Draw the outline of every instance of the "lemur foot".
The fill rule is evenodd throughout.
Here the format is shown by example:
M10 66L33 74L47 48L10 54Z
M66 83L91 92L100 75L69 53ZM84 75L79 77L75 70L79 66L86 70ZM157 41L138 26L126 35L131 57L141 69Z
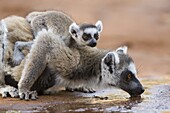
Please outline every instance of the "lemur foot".
M91 88L84 87L74 88L66 87L66 90L71 92L75 91L87 93L92 93L96 92L95 89Z
M15 88L11 86L6 86L2 88L0 88L0 93L1 93L3 98L9 97L7 96L9 95L13 98L19 97L18 89Z
M22 100L30 100L28 99L34 100L38 99L38 95L36 91L20 90L22 91L19 91L19 98Z
M92 93L96 92L95 89L86 87L79 87L81 88L77 88L76 91L78 91L86 93Z

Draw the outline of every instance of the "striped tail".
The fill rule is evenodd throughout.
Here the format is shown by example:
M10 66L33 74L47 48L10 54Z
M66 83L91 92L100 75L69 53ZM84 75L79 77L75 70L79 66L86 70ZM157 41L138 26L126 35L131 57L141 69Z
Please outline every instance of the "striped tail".
M0 59L2 62L3 64L4 62L4 53L6 49L7 45L7 35L8 31L5 21L3 19L0 21L1 24L1 28L3 36L1 40L1 47L0 52L1 56L0 54Z

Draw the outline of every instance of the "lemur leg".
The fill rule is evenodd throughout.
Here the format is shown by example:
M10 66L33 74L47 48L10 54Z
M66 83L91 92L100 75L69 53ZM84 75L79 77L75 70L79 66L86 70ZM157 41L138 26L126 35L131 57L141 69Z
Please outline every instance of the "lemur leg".
M20 99L30 100L28 99L30 98L34 100L37 99L37 95L36 91L31 91L31 88L36 81L41 75L44 70L45 70L47 63L47 58L46 56L48 51L50 51L46 49L48 48L45 43L44 45L45 42L42 41L37 39L37 42L34 43L31 50L30 51L29 55L28 53L28 58L26 60L23 71L21 77L21 78L18 84L19 93ZM41 37L37 37L40 38L41 40ZM45 46L42 46L43 45Z
M8 93L11 97L18 97L19 95L18 94L18 90L14 87L7 85L5 85L5 81L4 68L4 38L6 38L6 34L7 35L5 31L2 31L2 34L0 36L0 93L2 96L3 97L7 97ZM0 27L2 28L2 25ZM2 23L1 21L0 23ZM2 29L0 29L2 30L4 29Z
M51 89L51 87L55 86L56 77L55 74L53 74L51 73L49 68L47 67L49 66L47 66L41 75L34 84L31 88L31 90L36 90L38 94L44 94L44 90L45 91L50 88ZM54 91L56 90L51 90L53 91Z
M6 85L2 86L0 86L0 93L2 96L4 98L8 96L8 93L11 97L15 98L19 96L18 91L18 89L12 86Z
M8 94L12 97L18 97L19 96L18 91L18 89L12 86L8 85L5 84L5 80L4 69L4 65L2 61L2 55L0 55L0 93L2 96L4 98L8 96ZM0 50L2 54L3 49L1 47Z
M2 61L2 55L0 55L1 56L0 59L0 93L2 96L4 98L8 96L8 94L12 97L18 97L19 96L18 91L18 89L12 86L8 85L6 85L5 80L4 70L4 66L2 65L4 65ZM0 50L1 51L2 51L2 47Z
M96 90L92 88L85 87L81 87L75 88L66 87L66 90L69 91L74 92L75 91L87 93L92 93L96 92Z
M53 87L48 88L48 89L43 91L43 94L46 95L52 95L57 94L60 89L58 86L54 85Z
M13 57L12 59L13 63L14 66L19 65L24 58L25 56L23 52L21 51L24 49L30 50L33 43L33 41L26 42L18 41L17 41L14 46L14 50Z

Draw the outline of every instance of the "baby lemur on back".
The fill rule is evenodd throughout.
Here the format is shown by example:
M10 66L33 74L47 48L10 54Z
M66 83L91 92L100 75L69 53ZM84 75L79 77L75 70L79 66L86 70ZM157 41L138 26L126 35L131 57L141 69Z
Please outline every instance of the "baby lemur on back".
M132 96L136 96L142 94L144 91L143 87L139 81L136 77L137 73L135 65L131 57L127 56L127 47L120 47L115 51L103 50L86 46L82 48L77 49L68 47L63 41L60 37L60 35L56 35L50 31L42 30L44 31L39 32L31 49L26 60L24 68L22 74L21 78L18 84L20 98L25 100L32 99L37 99L37 92L42 92L54 86L77 87L77 86L82 87L105 87L103 86L110 87L117 87L122 89L127 92Z
M76 42L76 48L82 47L85 46L95 47L97 45L97 41L99 38L100 33L102 30L103 26L101 21L97 21L95 25L85 23L78 25L67 15L61 12L57 11L48 11L44 12L33 12L29 14L28 15L26 18L27 20L30 24L36 37L37 33L43 29L50 30L55 34L60 35L60 36L67 46L72 47L70 46L75 45L72 43ZM19 55L21 54L19 51L19 47L21 51L21 48L26 46L26 47L30 46L30 42L28 42L28 44L24 42L17 42L16 48L14 52L15 53L19 53L17 56L17 54L14 55L17 57L13 57L17 59L15 60L14 58L14 62L15 61L18 60L18 56ZM20 61L16 63L19 64L21 60Z
M33 43L33 41L29 41L34 39L32 38L38 34L36 33L40 31L43 29L47 29L52 31L53 33L58 34L62 37L59 37L64 41L66 45L70 47L71 46L77 48L87 46L93 47L96 46L99 35L102 30L102 25L101 21L98 21L95 25L91 24L83 24L77 25L70 17L65 14L61 12L55 11L48 11L46 12L34 12L30 13L27 17L27 22L24 18L16 16L11 16L6 18L1 21L2 25L0 26L2 33L7 35L6 37L2 36L1 39L4 40L0 43L5 46L1 49L3 53L1 54L4 59L5 59L5 63L3 60L2 64L7 64L4 68L0 69L2 70L1 72L5 71L5 75L12 75L17 81L20 79L20 75L25 61L20 65L19 65L22 60L27 54ZM6 26L7 31L5 33L4 30L4 26ZM8 90L4 91L8 93ZM6 47L6 49L3 48ZM12 60L12 65L11 63ZM3 67L5 66L0 66Z

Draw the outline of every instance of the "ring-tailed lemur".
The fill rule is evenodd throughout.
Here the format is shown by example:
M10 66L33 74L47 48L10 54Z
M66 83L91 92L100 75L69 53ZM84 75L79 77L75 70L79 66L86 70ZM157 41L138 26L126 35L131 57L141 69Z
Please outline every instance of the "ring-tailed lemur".
M35 12L31 13L27 16L28 21L33 24L32 28L31 28L29 24L24 18L16 16L11 16L4 19L0 22L4 25L6 25L8 32L3 32L4 28L1 24L0 28L2 28L2 33L7 34L7 37L3 39L5 39L5 43L1 41L1 44L5 45L6 49L1 51L4 51L4 58L7 65L2 70L4 69L5 75L10 75L12 74L18 81L20 76L15 76L16 75L20 73L20 75L22 70L24 62L20 65L19 65L22 60L28 53L33 43L34 42L29 40L33 40L34 37L31 30L34 29L34 33L39 32L37 31L43 29L42 25L40 24L42 18L43 17L39 16L43 14L46 18L46 23L42 23L47 25L50 30L57 34L57 33L61 35L66 45L69 46L79 48L80 46L82 47L87 45L88 46L95 46L96 42L99 37L99 35L102 30L102 25L101 21L98 21L95 25L91 24L82 24L78 25L72 21L72 19L68 16L61 12L51 11L49 11L45 12L36 12L38 13L35 17ZM18 70L19 68L18 72L13 70ZM46 28L45 25L44 28ZM14 53L13 51L14 48ZM17 66L15 67L12 66Z
M18 84L20 98L25 100L32 99L37 99L37 92L42 92L46 89L50 88L55 85L60 86L64 86L75 87L79 86L82 87L111 86L117 87L122 89L127 92L132 96L136 96L142 94L144 91L143 87L139 81L136 77L137 73L135 65L131 57L127 56L127 47L121 47L114 51L110 51L87 47L82 48L79 50L71 48L65 45L65 43L61 40L60 36L56 35L50 31L44 30L38 34L26 61L22 74L21 78Z
M2 97L6 97L8 93L13 97L17 97L18 95L18 90L15 88L6 84L5 81L5 75L6 75L8 71L10 71L12 65L13 52L14 46L16 41L26 41L33 40L33 37L31 27L28 22L24 18L16 16L10 16L6 18L1 20L0 23L0 47L1 45L0 50L1 51L0 56L0 92L2 95ZM22 54L26 53L24 52L26 51L22 51ZM22 55L18 56L21 57L22 57ZM19 57L18 59L20 59Z
M53 33L60 36L67 46L72 47L74 46L76 48L87 46L94 47L97 45L97 41L99 38L99 36L103 28L102 22L100 20L96 22L96 24L95 25L91 24L87 24L85 23L78 25L67 15L61 12L57 11L48 11L44 12L33 12L29 14L28 15L26 18L30 24L36 37L37 33L43 29L51 30ZM27 42L17 42L14 53L17 53L15 54L14 55L14 62L16 62L16 64L19 64L21 60L19 59L18 61L18 56L22 53L18 51L23 49L20 48L26 47L30 47L30 43L29 41L27 45Z
M1 37L1 38L4 49L3 58L4 56L4 61L5 65L12 64L13 61L12 61L14 53L13 52L15 44L15 42L20 41L27 41L25 42L32 41L33 39L33 37L31 27L28 22L27 22L25 18L17 16L9 16L9 17L2 19L0 23L1 23L0 28L2 32L7 35L3 37ZM17 59L23 59L24 55L20 54Z

